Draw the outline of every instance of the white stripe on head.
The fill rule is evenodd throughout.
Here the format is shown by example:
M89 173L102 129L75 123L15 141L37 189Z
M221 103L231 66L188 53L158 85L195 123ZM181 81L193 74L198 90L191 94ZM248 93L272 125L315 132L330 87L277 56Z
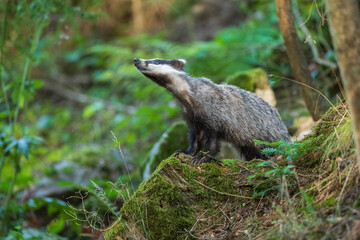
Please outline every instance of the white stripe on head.
M184 59L176 59L178 60L182 62L184 63L182 64L186 64L186 60Z
M182 72L178 70L173 68L172 66L164 64L156 65L158 64L153 64L149 63L146 70L142 72L144 72L144 73L148 72L156 75L157 74L181 74Z

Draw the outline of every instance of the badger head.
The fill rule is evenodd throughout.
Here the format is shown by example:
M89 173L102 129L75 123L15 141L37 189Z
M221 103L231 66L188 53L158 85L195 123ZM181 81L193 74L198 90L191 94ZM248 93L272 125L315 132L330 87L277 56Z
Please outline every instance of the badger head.
M184 76L185 72L183 70L186 61L182 59L165 60L163 59L152 59L148 60L135 58L134 63L137 69L145 76L150 79L154 82L163 87L164 87L174 94L179 100L185 104L189 105L190 100L188 96L189 94L189 87Z
M165 74L174 73L177 71L182 71L184 66L186 62L184 59L174 59L170 60L158 59L148 59L150 60L134 58L134 63L136 67L139 71L145 75L145 74L156 75L161 75Z

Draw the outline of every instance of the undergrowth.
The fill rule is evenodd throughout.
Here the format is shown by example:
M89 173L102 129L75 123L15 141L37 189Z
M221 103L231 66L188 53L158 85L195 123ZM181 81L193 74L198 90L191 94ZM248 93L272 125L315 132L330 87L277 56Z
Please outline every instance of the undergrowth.
M281 140L277 142L269 142L257 140L254 140L255 144L258 145L264 145L269 146L268 148L264 148L262 151L263 154L271 156L275 154L283 156L286 160L291 161L297 160L298 159L302 157L307 153L315 149L317 145L311 144L313 143L318 139L322 137L322 135L314 137L310 138L309 138L299 142L287 142L283 140Z
M271 239L331 239L335 236L339 239L358 236L356 232L357 223L360 219L360 215L353 207L358 199L359 191L354 189L358 189L358 167L356 161L353 137L349 114L346 104L342 104L335 110L330 110L315 126L312 133L301 141L290 143L282 141L271 143L256 140L256 144L263 144L271 147L263 149L263 154L275 155L267 165L273 169L254 174L262 177L266 180L278 185L271 185L260 193L266 193L277 188L280 200L274 206L278 215L274 220L274 227L266 234L266 238ZM305 162L314 160L310 158L318 158L311 166ZM265 166L262 162L259 166ZM249 179L254 178L250 175Z

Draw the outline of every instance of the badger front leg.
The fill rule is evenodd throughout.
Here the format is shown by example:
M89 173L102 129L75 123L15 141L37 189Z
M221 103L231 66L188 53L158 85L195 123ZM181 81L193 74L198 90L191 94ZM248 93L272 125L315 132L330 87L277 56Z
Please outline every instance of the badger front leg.
M195 164L199 164L209 162L216 159L216 156L220 150L220 145L217 137L215 134L211 134L205 137L205 147L206 155L202 156L195 156L193 159L193 163Z
M188 154L192 156L195 156L200 150L202 146L203 137L204 135L202 130L194 128L190 128L188 135L189 147L185 150L178 150L176 153L176 157L179 153L183 153Z
M194 156L201 150L203 138L203 131L199 129L195 129L191 128L188 133L189 146L187 150L186 149L186 153L192 156Z

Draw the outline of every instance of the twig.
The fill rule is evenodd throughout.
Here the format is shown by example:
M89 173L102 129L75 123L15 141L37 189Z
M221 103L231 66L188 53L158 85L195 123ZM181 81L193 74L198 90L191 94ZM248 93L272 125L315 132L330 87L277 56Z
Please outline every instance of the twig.
M221 214L222 213L229 222L230 223L234 222L232 221L231 220L224 211L224 209L223 211L220 207Z
M219 160L208 154L208 152L205 152L201 151L202 154L214 161L220 164L222 164L224 163L220 160Z
M298 81L285 77L278 76L278 75L271 74L270 73L269 78L273 76L278 78L287 80L298 84L306 87L309 88L314 91L321 95L335 110L340 116L341 114L334 105L323 93L316 89L308 85Z
M240 198L249 199L253 199L253 197L244 196L233 194L221 192L214 189L208 186L207 186L200 182L194 179L195 182L208 189L215 192L220 194L223 195L235 197Z
M74 101L81 103L90 104L96 102L100 102L106 107L111 109L111 108L116 110L120 112L124 112L129 114L133 114L136 110L136 108L132 106L128 106L118 103L116 103L110 102L100 98L90 96L71 90L62 87L58 84L55 86L51 86L47 84L45 84L43 88L50 91L54 92L59 95L68 99Z
M280 226L282 224L274 224L273 227L264 232L263 232L258 235L254 237L254 240L259 239L264 239L266 235L267 234L272 231L276 228Z
M205 214L208 210L204 211L204 212L196 221L192 227L187 233L193 237L194 237L191 233L194 229L196 225ZM186 236L185 240L189 239L188 238L188 236Z
M305 25L305 23L301 17L301 15L299 11L297 0L291 0L292 2L293 8L292 8L294 16L299 25L300 29L305 33L306 37L307 35L306 42L310 44L309 45L310 47L315 61L320 64L323 65L327 66L331 68L336 68L337 66L336 64L327 59L323 59L319 57L319 52L314 42L315 41L312 37L308 29Z
M25 89L25 83L28 77L29 72L31 72L33 57L34 57L40 41L41 34L45 26L45 20L46 16L45 14L41 22L35 28L35 32L33 36L31 45L30 50L30 55L29 55L25 58L25 62L19 88L19 93L15 110L13 121L12 129L12 133L14 133L15 124L17 123L18 118L20 110L22 107L21 105L23 96Z
M2 77L4 76L3 71L2 73L4 67L3 64L4 47L6 40L6 25L7 27L6 20L7 14L9 3L8 5L9 0L8 0L3 4L5 4L4 8L4 12L2 12L1 34L0 43L0 79L2 91L4 97L4 101L6 108L10 125L12 125L12 121L11 114L10 106L7 93L6 92L5 79ZM2 169L3 168L0 168L0 174Z
M337 204L336 211L337 215L341 216L340 215L340 202L344 192L346 186L349 179L349 178L354 166L355 166L356 162L354 162L352 166L351 166L346 178L345 182L340 193Z
M262 201L264 195L262 195L260 200L255 211L255 214L257 212L260 205Z
M239 166L250 172L254 173L256 172L240 164L237 166Z
M70 199L73 198L80 199L82 203L82 208L79 209L74 207L68 202L67 204L68 206L71 210L80 212L85 215L86 220L82 220L77 216L75 212L69 212L65 210L64 211L68 216L72 218L70 221L88 222L89 226L89 227L97 231L101 232L105 232L115 227L117 223L121 221L122 217L121 215L115 222L114 221L110 227L102 229L95 226L92 219L100 219L97 213L97 211L95 212L89 212L85 207L84 203L84 199L88 196L88 192L85 192L84 196L79 190L78 194L81 196L71 196L66 199ZM90 218L89 219L88 214L90 214ZM103 224L101 220L100 224Z

